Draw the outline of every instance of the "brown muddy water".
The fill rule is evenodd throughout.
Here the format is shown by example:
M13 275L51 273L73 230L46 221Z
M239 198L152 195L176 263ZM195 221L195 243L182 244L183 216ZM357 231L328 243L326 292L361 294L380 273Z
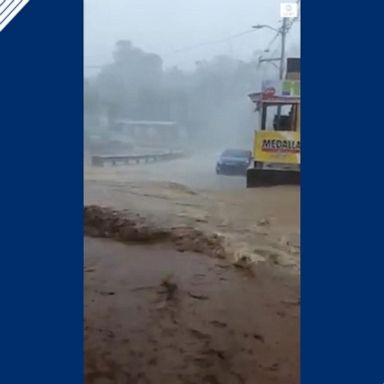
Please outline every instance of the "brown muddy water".
M252 270L237 268L226 261L199 254L175 251L171 245L128 245L110 240L85 237L85 384L142 384L297 384L299 380L299 320L300 304L298 279L261 264Z

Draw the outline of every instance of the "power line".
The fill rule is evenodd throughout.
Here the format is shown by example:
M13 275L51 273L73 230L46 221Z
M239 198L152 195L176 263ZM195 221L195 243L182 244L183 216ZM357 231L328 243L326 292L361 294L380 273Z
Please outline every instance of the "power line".
M194 45L183 47L170 52L166 54L161 55L162 57L166 57L173 54L178 54L187 51L197 49L201 47L230 42L231 40L242 37L242 36L255 32L255 30L254 29L250 29L233 35L231 35L221 39L210 41ZM90 69L97 69L102 67L102 65L86 65L85 68Z
M207 46L225 43L248 34L255 32L255 29L251 29L232 35L228 36L224 38L217 40L210 41L194 45L183 47L175 50L169 53L161 56L166 57L172 54L177 54ZM282 28L279 28L279 30L268 44L264 51L267 52L278 38L282 32ZM287 23L286 27L286 33L288 33L291 28L296 21L299 21L299 17L297 17L292 19ZM98 69L102 67L102 65L87 65L86 68L91 69ZM300 5L300 0L297 0L298 8Z
M280 35L280 33L276 33L272 40L270 41L264 51L267 52L265 51L269 51L269 50L273 44Z
M173 51L170 53L176 54L187 51L195 49L206 46L218 44L225 43L248 34L255 32L255 30L254 29L250 29L239 33L234 35L228 36L222 39L206 42L190 46L184 47Z

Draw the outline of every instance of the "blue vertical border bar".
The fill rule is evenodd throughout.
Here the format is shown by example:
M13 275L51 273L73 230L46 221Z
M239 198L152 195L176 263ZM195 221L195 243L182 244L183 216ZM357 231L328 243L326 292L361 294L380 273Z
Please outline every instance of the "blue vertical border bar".
M383 219L384 215L383 106L383 70L380 50L382 46L382 11L379 3L355 3L344 1L322 3L305 1L302 5L302 203L302 275L301 350L302 384L349 383L380 384L384 382L384 283Z
M0 343L1 381L5 383L74 384L83 382L83 222L82 218L83 198L83 2L76 0L61 2L46 0L30 0L23 10L0 34L0 127L1 167L0 200L2 204L0 224L1 249L0 254L0 281L1 303L0 327L2 334Z

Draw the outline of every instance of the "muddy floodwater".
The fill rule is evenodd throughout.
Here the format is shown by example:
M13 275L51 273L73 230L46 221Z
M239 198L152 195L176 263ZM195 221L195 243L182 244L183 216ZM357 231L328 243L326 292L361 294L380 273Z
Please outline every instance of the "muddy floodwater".
M85 237L85 384L134 384L297 384L299 380L299 318L300 304L298 279L262 263L251 270L236 267L226 261L200 254L176 251L169 244L153 245L127 245L110 240Z

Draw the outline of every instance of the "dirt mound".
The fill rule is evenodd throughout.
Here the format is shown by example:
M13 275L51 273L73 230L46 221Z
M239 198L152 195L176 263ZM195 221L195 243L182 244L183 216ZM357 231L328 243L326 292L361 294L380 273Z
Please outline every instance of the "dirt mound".
M200 253L219 258L225 258L227 255L224 243L224 238L216 233L208 234L190 227L182 227L160 228L150 224L144 218L137 214L133 214L128 211L118 211L108 208L96 206L88 206L84 208L84 231L87 236L109 238L125 242L134 243L144 243L148 244L162 242L169 242L175 245L178 251L190 251Z

